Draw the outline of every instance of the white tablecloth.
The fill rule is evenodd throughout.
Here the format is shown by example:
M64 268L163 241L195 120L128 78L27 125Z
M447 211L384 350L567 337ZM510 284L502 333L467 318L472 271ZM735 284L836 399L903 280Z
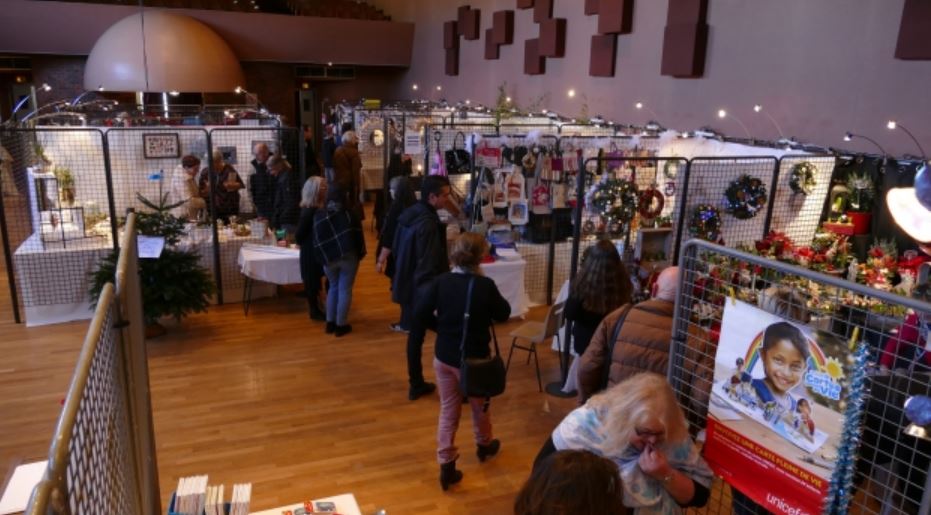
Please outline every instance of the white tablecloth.
M272 246L244 245L239 252L238 261L242 274L254 280L280 285L297 284L302 282L299 259L299 250Z
M341 495L319 499L314 499L314 502L331 502L335 504L336 512L342 515L361 515L361 510L353 494L343 494ZM250 515L281 515L284 511L289 510L293 511L304 507L303 502L294 504L251 513Z
M530 301L525 288L524 273L527 263L522 259L511 261L499 260L493 263L483 263L481 267L484 274L495 282L501 294L509 303L511 307L511 317L525 316L529 308Z

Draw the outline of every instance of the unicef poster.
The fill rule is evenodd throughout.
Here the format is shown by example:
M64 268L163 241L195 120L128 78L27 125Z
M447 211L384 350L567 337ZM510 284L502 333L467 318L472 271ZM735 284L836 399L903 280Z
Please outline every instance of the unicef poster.
M704 456L715 471L741 492L773 513L820 514L833 470L842 425L845 390L844 364L848 354L846 345L832 335L790 322L743 302L727 300L716 357Z

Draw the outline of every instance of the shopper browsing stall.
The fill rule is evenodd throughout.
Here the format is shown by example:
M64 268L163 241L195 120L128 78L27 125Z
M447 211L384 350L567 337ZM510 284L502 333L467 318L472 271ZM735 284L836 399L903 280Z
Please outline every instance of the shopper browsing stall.
M362 163L358 149L359 141L357 134L352 130L342 133L342 144L333 154L333 176L328 185L328 200L339 202L351 213L360 220L364 218L362 205L360 200Z
M472 358L488 358L491 353L490 347L491 335L489 329L494 321L506 322L511 312L509 303L503 298L492 280L481 275L480 262L489 249L483 237L474 233L464 233L454 242L450 255L453 270L438 276L423 289L417 299L415 315L419 324L436 328L435 356L433 365L439 387L440 409L437 437L437 458L440 465L440 483L444 490L461 480L463 474L455 468L459 450L454 443L460 417L463 398L460 388L461 357ZM493 438L487 398L469 397L478 458L482 461L498 452L500 442ZM466 308L469 312L468 325L463 322Z
M321 263L317 258L314 251L314 240L313 223L316 212L324 207L327 189L326 181L319 177L311 177L304 183L300 205L301 211L295 237L297 243L300 247L300 268L306 296L308 301L309 317L314 320L322 321L326 319L326 315L320 308L318 299L321 286L321 279L325 274Z
M186 155L182 159L180 172L172 178L172 203L183 202L175 211L177 216L190 220L199 220L206 207L206 200L202 198L195 178L200 169L200 160L192 155Z
M267 144L260 142L255 145L253 151L254 158L251 163L254 171L249 180L249 189L256 213L259 218L270 220L273 214L273 199L275 182L273 177L268 173L267 162L271 154Z
M216 218L228 222L230 216L234 216L239 214L240 195L239 190L244 188L244 184L238 173L231 165L227 164L223 155L219 149L214 149L212 155L212 172L208 173L206 169L201 172L200 190L203 197L209 196L213 183L217 186L212 195Z
M383 272L391 279L394 274L395 262L391 247L393 243L399 217L404 210L415 204L417 200L409 179L403 175L391 179L389 186L389 191L392 198L392 202L387 214L385 224L379 235L376 269L379 273ZM412 314L404 311L402 306L401 318L399 322L391 324L391 329L400 332L410 331Z
M549 455L536 467L516 498L514 508L514 515L570 515L579 514L626 515L630 510L623 505L623 487L616 463L585 450L562 450Z
M297 176L286 159L276 155L269 158L267 162L269 174L274 178L275 182L271 227L275 229L283 229L291 235L295 232L300 213L301 192Z
M417 291L428 284L435 277L449 270L446 240L446 226L440 221L437 210L448 204L450 193L449 179L443 176L429 176L423 179L420 201L411 206L401 214L391 250L395 257L395 271L392 280L392 300L402 306L402 311L407 310L413 313ZM422 350L426 329L414 316L408 336L407 355L409 382L409 399L414 400L435 390L435 385L424 380L422 365Z

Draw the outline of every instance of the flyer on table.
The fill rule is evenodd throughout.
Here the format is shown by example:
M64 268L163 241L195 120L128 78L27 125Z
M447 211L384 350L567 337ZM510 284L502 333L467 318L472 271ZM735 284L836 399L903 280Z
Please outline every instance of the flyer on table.
M774 513L820 514L834 467L843 419L843 400L846 393L845 363L849 354L845 343L831 334L791 322L743 302L728 300L726 304L716 356L705 451L705 457L716 472L735 488Z

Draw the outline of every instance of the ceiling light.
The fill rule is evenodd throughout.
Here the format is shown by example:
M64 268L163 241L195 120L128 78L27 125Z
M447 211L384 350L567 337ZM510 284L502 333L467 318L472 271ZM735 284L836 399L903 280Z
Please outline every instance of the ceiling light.
M176 97L180 95L180 92L176 91L177 90L173 90L169 92L169 95Z
M412 85L412 90L417 91L419 88L418 83L417 85L416 83Z
M442 91L442 87L441 85L437 85L435 89L437 90L435 91Z
M512 100L510 96L509 96L507 97L506 97L505 101L508 103L510 103Z
M853 136L852 134L848 132L847 134L846 132L843 138L843 139L845 142L849 142L852 140Z
M927 155L925 151L919 141L915 137L912 132L902 125L893 120L889 120L887 123L887 128L891 130L899 129L906 133L912 140L916 145L921 153L922 160L927 160Z
M727 116L727 112L723 109L719 109L717 114L719 118L723 119L724 118Z
M755 112L759 113L762 109L762 107L760 104L756 104L753 108Z
M47 92L51 91L52 87L46 83L43 83L40 88L41 89L46 92Z
M570 98L574 98L576 95L576 91L573 89L569 89L567 93L568 97Z

